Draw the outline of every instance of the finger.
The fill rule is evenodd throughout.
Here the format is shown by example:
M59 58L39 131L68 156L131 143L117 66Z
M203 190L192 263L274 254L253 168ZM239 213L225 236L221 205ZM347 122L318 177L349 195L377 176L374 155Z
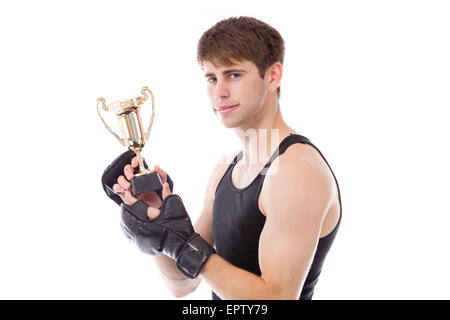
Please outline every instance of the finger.
M138 199L133 196L129 190L125 190L124 195L124 202L129 205L133 205Z
M166 171L162 169L159 165L156 164L154 167L154 171L157 171L161 173L162 174L167 175Z
M162 194L163 198L163 200L168 196L171 194L170 188L168 183L166 181L163 186Z
M121 187L120 186L119 184L115 184L113 185L113 189L116 193L120 193L119 194L124 192L126 190Z
M163 183L167 182L167 173L163 170L157 165L154 166L154 171L159 173L161 178L163 182Z
M117 180L119 184L122 188L127 189L130 187L130 184L122 174L121 176L119 176L118 180Z
M131 164L132 168L135 168L139 166L138 157L136 156L133 158L132 159Z
M160 210L152 207L148 207L147 212L147 217L151 220L155 218L160 214Z
M118 192L118 194L124 203L126 202L125 199L124 191L126 191L117 184L115 184L113 185L113 189L117 194Z
M133 179L134 177L132 166L129 164L127 164L124 168L124 172L125 176L129 181Z
M134 168L138 167L139 165L138 157L136 155L133 159L132 157L131 166ZM142 160L144 163L144 159L142 156Z

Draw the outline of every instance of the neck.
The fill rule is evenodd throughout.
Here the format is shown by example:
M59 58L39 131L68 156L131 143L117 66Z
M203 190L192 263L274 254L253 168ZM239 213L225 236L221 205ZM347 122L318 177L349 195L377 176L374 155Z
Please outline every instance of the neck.
M241 142L243 150L243 158L242 156L243 165L255 165L259 166L265 164L278 147L282 140L291 133L295 133L296 132L287 125L282 116L278 100L278 98L271 104L269 104L265 107L252 119L251 123L246 123L245 126L234 129Z

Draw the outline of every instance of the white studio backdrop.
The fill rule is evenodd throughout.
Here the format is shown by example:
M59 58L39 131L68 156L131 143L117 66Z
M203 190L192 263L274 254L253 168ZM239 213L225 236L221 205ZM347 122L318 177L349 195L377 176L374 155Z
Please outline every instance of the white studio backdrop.
M125 149L105 130L96 113L95 104L97 97L104 96L109 102L138 95L141 87L147 84L155 94L156 114L150 140L144 150L144 156L151 166L158 164L170 174L194 222L200 213L207 180L214 165L222 155L242 149L233 131L225 129L210 109L204 76L196 61L196 44L202 33L221 19L233 16L252 16L273 25L287 42L282 84L281 109L289 125L310 139L321 150L335 172L341 188L343 211L342 225L323 268L313 299L448 299L450 259L448 252L450 155L449 149L450 63L450 7L447 1L151 1L9 1L0 3L0 95L2 106L1 136L5 140L0 164L3 171L0 192L2 199L0 234L0 299L172 299L150 257L143 254L123 236L119 223L119 208L102 192L100 177L107 164ZM210 290L205 282L186 299L210 299Z

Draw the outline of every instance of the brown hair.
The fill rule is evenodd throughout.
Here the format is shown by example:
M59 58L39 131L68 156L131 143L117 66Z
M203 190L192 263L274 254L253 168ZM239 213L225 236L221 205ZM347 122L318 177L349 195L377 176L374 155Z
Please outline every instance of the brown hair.
M263 78L267 69L276 62L283 64L284 54L285 48L283 39L277 30L265 23L252 17L232 17L227 19L221 20L203 34L198 43L197 52L197 60L201 66L206 60L216 65L220 64L228 66L233 64L231 59L239 61L247 60L253 62L258 68L261 78ZM280 96L280 87L278 87L277 92Z

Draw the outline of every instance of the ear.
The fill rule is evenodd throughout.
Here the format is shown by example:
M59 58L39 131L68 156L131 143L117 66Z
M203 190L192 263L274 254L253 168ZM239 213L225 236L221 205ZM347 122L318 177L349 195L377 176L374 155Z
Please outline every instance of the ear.
M280 85L283 71L283 67L281 63L277 62L268 68L268 69L266 73L266 77L268 77L268 89L271 91L276 91L277 89Z

